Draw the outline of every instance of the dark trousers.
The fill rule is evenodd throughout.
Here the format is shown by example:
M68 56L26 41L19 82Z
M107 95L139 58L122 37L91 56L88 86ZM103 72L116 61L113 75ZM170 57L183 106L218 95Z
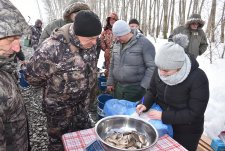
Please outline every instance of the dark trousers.
M114 98L118 99L122 99L134 102L138 101L142 98L145 93L146 92L144 88L143 88L139 85L128 85L124 86L118 83L117 82L114 93Z
M199 141L201 137L202 133L200 134L193 134L189 133L181 134L174 133L174 137L173 138L184 147L189 151L196 151Z

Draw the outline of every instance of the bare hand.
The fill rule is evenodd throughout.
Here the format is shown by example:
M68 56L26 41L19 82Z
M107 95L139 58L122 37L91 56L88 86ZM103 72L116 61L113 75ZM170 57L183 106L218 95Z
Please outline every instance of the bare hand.
M152 119L157 120L161 120L162 116L162 112L160 111L155 110L151 110L149 113L149 117Z
M136 108L136 112L139 114L141 114L144 110L145 112L146 108L143 104L139 104Z
M107 86L107 90L108 92L112 92L114 90L114 86Z

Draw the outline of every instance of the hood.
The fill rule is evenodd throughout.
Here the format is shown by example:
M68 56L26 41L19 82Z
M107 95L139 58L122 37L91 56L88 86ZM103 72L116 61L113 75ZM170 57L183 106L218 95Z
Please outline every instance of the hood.
M4 38L5 37L18 35L29 34L31 33L30 29L24 18L17 8L8 0L1 0L0 3L0 38Z
M65 9L63 15L64 20L68 21L72 21L71 20L69 17L72 13L76 13L82 10L90 10L90 8L86 3L82 2L75 2L71 1Z
M205 21L202 20L200 15L198 14L192 14L188 19L186 23L185 24L186 27L189 28L191 23L198 23L199 25L198 29L199 28L202 28L204 26L205 22Z
M68 44L70 41L70 35L69 31L70 29L72 30L73 23L68 23L70 24L67 24L63 26L60 28L58 28L54 29L51 35L52 38L55 39L56 39L61 42L64 43Z
M112 27L110 24L110 18L114 18L117 22L118 18L118 15L114 12L112 12L106 19L106 24L104 28L104 30L111 29Z

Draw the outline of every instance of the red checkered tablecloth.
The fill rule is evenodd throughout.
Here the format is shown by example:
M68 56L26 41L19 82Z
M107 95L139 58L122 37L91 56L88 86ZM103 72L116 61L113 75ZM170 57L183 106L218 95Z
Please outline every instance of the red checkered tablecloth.
M96 136L93 128L89 129L88 129L70 133L64 134L62 137L63 142L65 151L83 151L85 148L87 146L96 139ZM167 135L165 135L160 138L159 139L155 145L149 150L153 151L187 151L186 149L169 136Z

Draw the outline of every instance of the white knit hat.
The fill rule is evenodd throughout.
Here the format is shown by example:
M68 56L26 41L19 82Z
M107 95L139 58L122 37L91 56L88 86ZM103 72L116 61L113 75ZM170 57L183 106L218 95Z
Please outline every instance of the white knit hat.
M185 59L185 53L184 48L188 46L189 41L187 36L182 34L178 34L178 35L173 36L173 42L168 42L161 46L157 52L156 51L155 62L156 66L160 69L167 70L179 69L180 68L183 66Z
M131 32L131 30L128 24L123 20L119 20L117 21L113 24L112 31L115 37L116 35L118 37L119 36L123 36Z

